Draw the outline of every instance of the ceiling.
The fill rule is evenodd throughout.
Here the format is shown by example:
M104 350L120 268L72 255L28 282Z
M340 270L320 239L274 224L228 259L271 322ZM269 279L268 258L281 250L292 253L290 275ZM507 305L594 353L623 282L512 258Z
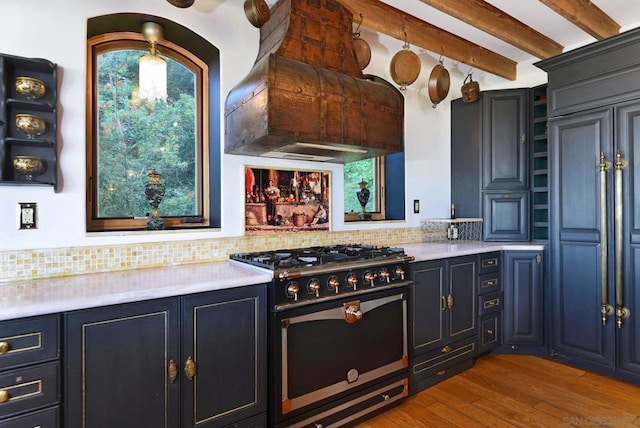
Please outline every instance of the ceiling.
M517 79L517 63L547 58L582 45L640 26L640 4L636 0L425 0L338 0L354 14L354 22L358 23L362 13L362 27L403 41L453 60L510 80Z

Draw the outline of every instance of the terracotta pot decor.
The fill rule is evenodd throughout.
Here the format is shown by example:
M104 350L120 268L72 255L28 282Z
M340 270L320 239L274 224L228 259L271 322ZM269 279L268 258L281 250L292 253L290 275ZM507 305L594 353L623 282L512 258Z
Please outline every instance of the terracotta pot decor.
M433 69L430 75L428 86L429 97L432 103L432 107L435 108L437 104L444 100L448 94L450 87L450 78L449 73L443 65L442 56L437 64Z
M364 40L360 38L360 34L359 30L361 25L363 21L363 16L364 15L360 14L360 21L355 31L352 35L353 39L353 45L356 58L360 70L364 70L370 62L371 56L371 50L369 44Z
M472 103L478 101L480 97L480 90L478 81L473 81L471 73L469 73L465 79L461 88L463 103Z
M403 45L403 49L395 54L391 61L390 68L391 78L400 86L399 90L405 90L407 86L413 83L419 75L421 68L421 62L418 56L409 49L409 45L406 41L406 31L405 34L405 44Z

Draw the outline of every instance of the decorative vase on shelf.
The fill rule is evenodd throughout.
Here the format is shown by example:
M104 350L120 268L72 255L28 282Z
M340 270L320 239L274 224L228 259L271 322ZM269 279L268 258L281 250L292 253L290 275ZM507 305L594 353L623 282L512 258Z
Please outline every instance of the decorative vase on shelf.
M370 196L370 192L367 188L367 182L363 179L359 184L360 186L360 190L356 192L358 200L361 206L361 213L358 214L358 220L367 220L371 219L371 214L366 211L366 205L368 201Z
M148 172L149 182L145 187L145 193L147 200L151 207L151 217L147 220L146 227L147 230L161 230L165 227L163 219L158 216L158 208L165 195L165 185L160 182L161 174L155 169L153 169Z

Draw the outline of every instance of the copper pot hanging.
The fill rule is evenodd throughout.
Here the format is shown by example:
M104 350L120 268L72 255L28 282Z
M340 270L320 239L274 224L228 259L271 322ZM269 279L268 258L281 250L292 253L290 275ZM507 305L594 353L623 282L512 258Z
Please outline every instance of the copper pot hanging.
M353 34L353 45L356 58L360 70L364 70L370 62L371 56L371 50L369 44L364 40L360 38L360 34L359 30L361 25L363 21L363 15L359 14L361 19L356 30Z
M247 18L251 24L255 27L259 28L270 19L270 10L268 5L265 0L245 0L244 5L244 11Z
M442 57L431 72L428 84L428 89L429 97L432 103L432 107L435 108L439 103L445 99L448 94L450 86L450 78L449 73L443 65Z
M406 32L405 35L405 44L403 45L403 49L395 54L391 61L390 68L391 78L400 86L399 90L403 90L415 81L419 75L421 68L421 62L418 56L409 49L409 45L406 41Z
M472 103L479 100L480 96L480 90L478 81L473 81L471 73L469 73L463 82L461 89L463 102L466 103Z

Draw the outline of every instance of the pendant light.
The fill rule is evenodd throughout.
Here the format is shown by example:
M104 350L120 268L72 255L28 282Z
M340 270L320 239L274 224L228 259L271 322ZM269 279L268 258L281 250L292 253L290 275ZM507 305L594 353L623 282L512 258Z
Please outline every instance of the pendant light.
M166 102L167 94L167 62L157 54L156 45L163 40L163 29L161 25L153 22L144 22L142 25L142 33L145 39L150 45L150 52L141 56L139 60L139 97L146 100L153 101L160 99Z

